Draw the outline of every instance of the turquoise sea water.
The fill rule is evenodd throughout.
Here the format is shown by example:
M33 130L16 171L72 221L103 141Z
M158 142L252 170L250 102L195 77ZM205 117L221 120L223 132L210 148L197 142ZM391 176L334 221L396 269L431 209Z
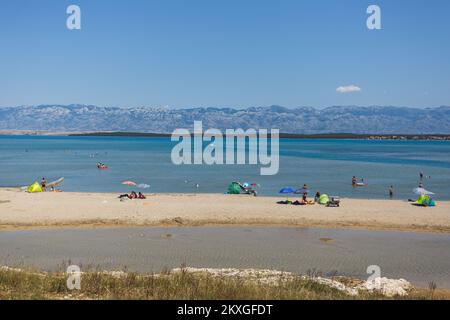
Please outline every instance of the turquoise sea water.
M128 180L151 185L145 192L178 192L221 193L225 192L229 183L234 180L260 184L259 193L263 195L277 195L280 188L287 186L300 187L305 183L309 184L311 192L319 190L323 193L345 197L364 198L388 198L387 191L390 184L394 185L396 199L414 198L412 190L418 183L420 170L430 177L424 180L425 187L437 194L436 199L450 199L450 142L432 141L376 141L354 140L300 140L280 139L280 170L276 176L260 176L260 165L213 165L185 165L177 166L171 163L171 150L176 143L167 138L93 137L54 137L0 136L0 186L25 186L46 176L48 182L62 176L66 179L61 187L66 191L111 192L131 191L129 187L121 185L121 181ZM362 178L368 183L367 187L352 189L351 180L352 175ZM96 168L96 161L105 163L111 168L102 172Z

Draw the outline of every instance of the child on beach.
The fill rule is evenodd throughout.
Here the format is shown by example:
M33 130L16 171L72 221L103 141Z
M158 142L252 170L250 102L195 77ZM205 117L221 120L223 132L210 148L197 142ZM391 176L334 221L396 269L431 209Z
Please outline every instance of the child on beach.
M47 184L45 177L43 177L41 181L41 186L43 191L46 191L46 182Z

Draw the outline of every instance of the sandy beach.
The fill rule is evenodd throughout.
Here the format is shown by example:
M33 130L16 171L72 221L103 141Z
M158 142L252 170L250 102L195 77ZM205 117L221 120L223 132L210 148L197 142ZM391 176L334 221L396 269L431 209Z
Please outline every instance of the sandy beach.
M433 208L416 207L405 201L391 200L376 200L342 199L341 208L328 208L320 205L298 206L277 204L276 202L284 199L279 197L255 197L243 195L207 194L149 194L146 200L129 200L122 202L117 198L117 194L97 193L51 193L29 194L16 189L0 189L0 229L5 230L72 227L151 226L244 226L248 225L261 226L344 228L450 233L450 202L438 202L438 206Z

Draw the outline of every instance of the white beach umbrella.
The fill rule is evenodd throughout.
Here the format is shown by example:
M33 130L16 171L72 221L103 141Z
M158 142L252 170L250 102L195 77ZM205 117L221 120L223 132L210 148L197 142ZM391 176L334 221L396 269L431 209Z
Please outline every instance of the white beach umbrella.
M422 195L432 195L436 194L432 192L420 187L413 189L413 191L415 194Z

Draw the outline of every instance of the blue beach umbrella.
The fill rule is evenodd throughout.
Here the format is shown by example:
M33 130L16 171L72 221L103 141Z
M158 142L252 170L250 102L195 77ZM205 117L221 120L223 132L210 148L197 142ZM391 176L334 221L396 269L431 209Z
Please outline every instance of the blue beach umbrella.
M293 194L295 191L296 190L290 187L284 187L286 188L282 188L279 192L280 194L284 194L288 195L289 194ZM288 196L287 199L288 201Z
M290 187L284 187L286 188L282 188L279 192L279 193L284 194L290 194L295 192L295 189L294 189Z

